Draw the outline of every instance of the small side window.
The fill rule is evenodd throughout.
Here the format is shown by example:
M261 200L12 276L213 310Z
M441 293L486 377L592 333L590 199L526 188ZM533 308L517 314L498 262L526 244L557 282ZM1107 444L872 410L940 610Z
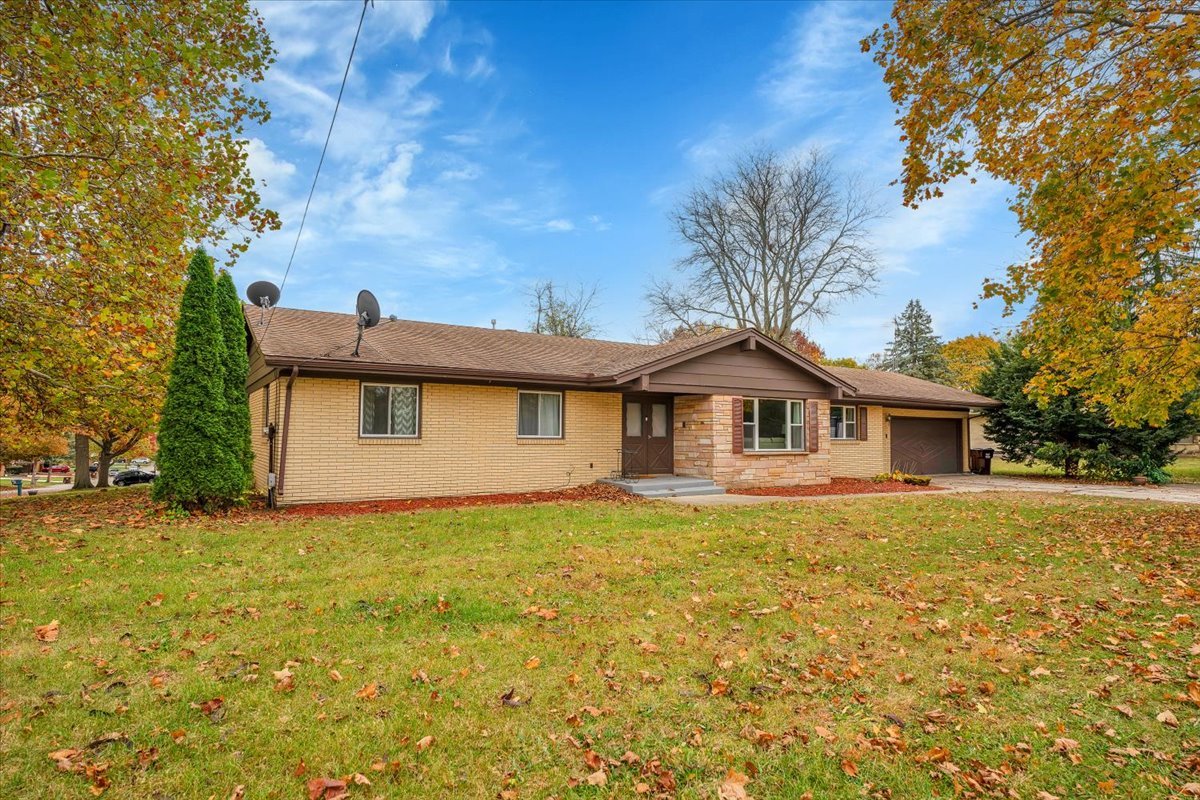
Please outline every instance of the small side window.
M562 392L544 392L518 391L518 438L562 438Z
M830 413L830 435L832 439L841 440L852 440L857 439L857 408L853 406L831 406Z
M360 405L360 437L416 438L418 431L419 407L419 388L415 386L364 383L361 388Z

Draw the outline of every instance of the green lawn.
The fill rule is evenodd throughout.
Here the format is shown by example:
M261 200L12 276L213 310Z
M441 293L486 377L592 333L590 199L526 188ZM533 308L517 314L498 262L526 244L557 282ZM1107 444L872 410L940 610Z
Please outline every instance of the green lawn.
M1028 476L1032 475L1043 476L1062 477L1063 473L1061 469L1040 463L1031 466L1021 463L1011 463L997 457L992 460L992 472L997 475ZM1200 457L1181 457L1165 469L1170 474L1173 482L1180 483L1200 483Z
M1200 516L1195 509L1062 497L908 495L711 510L652 503L587 503L321 518L246 513L222 521L159 522L141 490L0 502L3 580L0 610L0 796L82 798L108 784L104 797L219 798L304 798L310 779L363 776L349 797L576 798L649 796L713 799L732 768L752 798L841 797L1165 797L1200 779L1200 634ZM38 641L34 628L59 621L57 641Z

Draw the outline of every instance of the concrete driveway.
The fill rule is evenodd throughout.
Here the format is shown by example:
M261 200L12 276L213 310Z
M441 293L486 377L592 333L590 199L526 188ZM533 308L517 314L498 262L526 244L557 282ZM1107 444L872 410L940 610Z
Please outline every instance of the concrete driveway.
M1143 500L1200 505L1200 484L1170 484L1163 486L1108 485L1002 476L967 475L946 475L934 477L932 483L958 493L998 491L1032 492Z
M1200 484L1173 484L1162 486L1105 485L1051 480L1026 479L1006 476L982 476L966 474L934 476L932 484L943 488L942 492L930 493L934 496L951 493L1024 492L1089 496L1131 500L1147 500L1163 502L1200 505ZM930 496L919 493L894 495L890 494L850 494L803 496L799 497L727 494L692 497L688 496L664 498L667 502L697 506L739 506L786 502L805 502L852 499L857 498L913 497Z

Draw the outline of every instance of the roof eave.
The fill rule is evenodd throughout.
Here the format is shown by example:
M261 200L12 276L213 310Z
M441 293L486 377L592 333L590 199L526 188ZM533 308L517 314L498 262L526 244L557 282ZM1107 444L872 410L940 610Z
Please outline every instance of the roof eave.
M609 381L592 376L562 375L496 370L484 370L375 362L346 358L316 358L302 359L264 355L264 361L269 366L279 368L299 367L303 371L368 375L388 375L414 377L441 377L461 379L500 380L536 384L551 384L594 388Z
M861 403L876 404L899 407L924 408L954 410L966 410L1002 407L1003 403L982 397L985 402L971 400L963 402L892 396L860 394L855 399Z

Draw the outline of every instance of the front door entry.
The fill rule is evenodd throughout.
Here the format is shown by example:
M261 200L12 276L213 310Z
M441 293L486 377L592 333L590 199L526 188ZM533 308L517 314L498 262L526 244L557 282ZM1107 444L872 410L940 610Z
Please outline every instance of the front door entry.
M671 474L673 470L673 450L672 419L673 400L670 396L625 395L624 404L622 449L623 471L627 474Z

